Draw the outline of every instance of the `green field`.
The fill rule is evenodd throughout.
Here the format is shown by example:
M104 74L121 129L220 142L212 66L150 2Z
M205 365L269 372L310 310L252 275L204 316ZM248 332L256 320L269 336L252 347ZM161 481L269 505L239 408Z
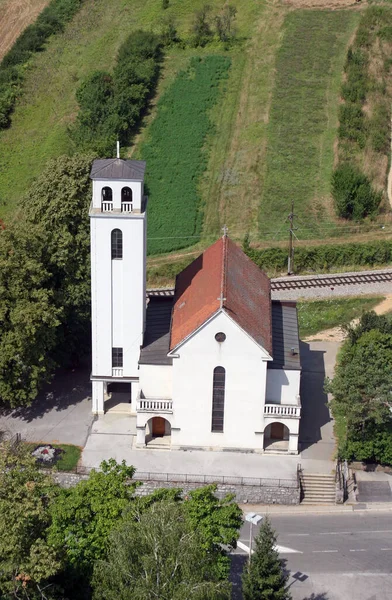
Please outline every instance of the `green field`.
M384 297L375 296L371 297L345 298L316 301L305 301L297 303L299 328L301 339L313 335L330 328L337 327L348 324L354 319L360 317L362 313L372 309L384 299Z
M274 89L267 136L266 177L260 204L259 218L260 236L265 239L280 239L279 230L294 201L295 213L299 218L299 234L302 239L309 237L326 237L328 230L318 226L324 221L330 221L328 206L330 179L333 166L333 147L336 134L339 91L348 42L358 18L355 13L348 11L308 11L291 12L286 18L283 28L283 40L277 56L275 89Z
M141 157L148 163L148 175L146 181L146 187L149 195L148 246L149 253L154 254L188 246L198 241L202 225L202 213L199 200L198 187L199 180L206 167L207 160L206 137L213 135L209 112L223 95L222 83L227 77L230 66L230 57L213 55L202 58L193 58L186 70L180 72L158 102L157 115L150 128L148 141L141 147Z

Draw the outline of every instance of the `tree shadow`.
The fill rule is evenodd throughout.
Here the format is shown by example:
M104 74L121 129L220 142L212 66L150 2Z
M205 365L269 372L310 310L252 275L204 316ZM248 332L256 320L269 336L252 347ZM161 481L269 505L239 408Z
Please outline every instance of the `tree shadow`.
M325 351L321 350L312 350L309 344L300 341L300 350L302 371L300 392L302 408L302 412L299 435L301 451L305 450L322 439L321 432L322 426L331 421L331 418L328 406L328 399L327 395L324 391L325 369L324 357Z
M326 592L321 592L323 593L313 593L309 596L304 597L303 600L329 600Z
M67 369L61 368L56 371L51 382L45 385L31 405L14 408L0 407L0 417L9 417L22 420L28 423L36 419L42 418L48 413L53 410L58 411L63 411L82 402L84 400L91 401L91 385L90 381L91 363L90 359L85 358L77 368Z

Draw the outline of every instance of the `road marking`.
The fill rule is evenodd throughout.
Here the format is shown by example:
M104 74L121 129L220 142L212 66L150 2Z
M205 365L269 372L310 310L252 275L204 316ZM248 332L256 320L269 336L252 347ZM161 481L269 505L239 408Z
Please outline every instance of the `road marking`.
M293 537L297 537L308 536L311 534L307 533L290 533L292 534L287 534L288 538L289 536Z
M336 553L339 551L337 550L314 550L316 551L312 551L312 553Z
M278 545L276 545L275 548L279 553L301 553L302 555L302 552L294 549ZM238 547L243 550L248 554L249 554L249 546L240 541L237 541L237 547ZM252 555L254 552L254 550L252 550Z
M348 551L353 552L364 552L368 550L366 549L351 549Z
M356 534L367 533L365 534L374 533L392 533L392 530L357 530L355 531L348 531L328 532L320 532L319 535L340 535L345 534L343 535L352 534Z
M392 548L380 548L381 551L391 551L392 549Z

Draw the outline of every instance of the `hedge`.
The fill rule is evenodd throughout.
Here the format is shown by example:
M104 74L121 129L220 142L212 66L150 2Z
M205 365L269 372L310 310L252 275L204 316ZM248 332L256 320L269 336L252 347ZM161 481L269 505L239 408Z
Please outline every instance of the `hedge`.
M48 6L40 13L35 22L27 27L17 39L0 64L0 129L8 127L11 121L11 115L17 98L21 91L26 65L33 54L42 50L50 36L64 30L65 24L70 21L82 5L83 0L52 0Z
M342 267L350 265L365 266L385 265L392 262L392 241L377 241L373 242L312 246L300 246L295 249L295 257L294 262L296 271L305 271L309 270L320 271L327 271L333 267ZM280 247L261 249L245 247L246 254L260 267L269 271L275 270L281 271L287 268L287 260L288 252L286 248Z

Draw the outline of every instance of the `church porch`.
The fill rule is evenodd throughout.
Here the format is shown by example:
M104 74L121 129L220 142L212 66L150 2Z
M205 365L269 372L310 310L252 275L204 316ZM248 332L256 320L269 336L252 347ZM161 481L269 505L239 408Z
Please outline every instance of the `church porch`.
M137 447L141 448L145 447L158 449L161 448L170 448L171 444L171 423L173 412L173 401L169 399L144 398L139 396L137 400L137 440L136 438Z

